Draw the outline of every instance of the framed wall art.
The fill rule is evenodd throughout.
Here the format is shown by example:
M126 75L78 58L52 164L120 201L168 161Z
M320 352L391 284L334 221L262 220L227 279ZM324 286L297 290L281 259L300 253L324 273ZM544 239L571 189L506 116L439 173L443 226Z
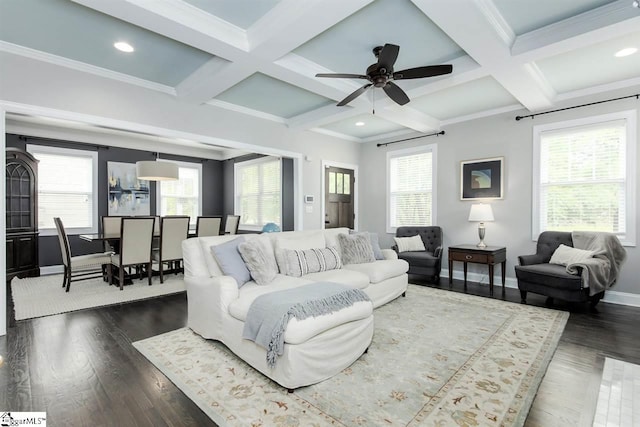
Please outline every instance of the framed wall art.
M491 158L463 161L461 163L461 200L496 199L503 199L503 185L504 175L503 171L504 157Z
M108 186L109 196L108 215L132 215L130 216L150 215L150 198L149 181L137 179L135 164L116 162L107 162L108 170Z

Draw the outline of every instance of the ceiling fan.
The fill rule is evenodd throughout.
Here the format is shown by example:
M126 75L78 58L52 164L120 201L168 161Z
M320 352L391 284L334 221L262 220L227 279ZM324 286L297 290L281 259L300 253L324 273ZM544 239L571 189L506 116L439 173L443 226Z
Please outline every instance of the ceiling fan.
M453 68L451 64L426 66L407 69L395 72L393 68L399 53L399 46L392 44L386 44L383 46L378 46L373 49L374 54L378 60L377 63L371 64L366 71L366 75L356 74L328 73L322 73L316 74L316 77L336 78L346 78L365 79L371 82L366 84L349 95L337 104L337 106L344 106L362 94L372 86L382 88L387 95L395 102L400 105L406 105L410 100L404 91L392 81L432 77L451 73Z

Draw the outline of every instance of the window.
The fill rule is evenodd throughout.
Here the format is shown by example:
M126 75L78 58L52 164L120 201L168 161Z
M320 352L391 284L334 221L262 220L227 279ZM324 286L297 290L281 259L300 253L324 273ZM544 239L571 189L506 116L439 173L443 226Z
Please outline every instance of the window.
M94 233L98 231L97 170L98 153L94 151L78 150L28 144L27 149L38 161L38 225L41 235L56 235L56 230L53 217L61 217L68 234L75 233Z
M387 232L394 233L397 227L404 226L427 226L435 223L435 210L436 190L435 185L436 167L436 145L389 152L387 154Z
M636 135L635 110L577 120L534 127L534 142L533 237L535 241L540 232L548 230L563 231L583 230L611 232L617 235L625 245L635 245L635 142Z
M158 191L157 204L157 211L161 216L172 215L186 215L190 216L190 224L195 225L197 220L197 216L201 215L202 209L202 164L172 161L178 165L179 171L179 179L168 181L158 181L157 186Z
M240 216L240 227L244 229L261 229L264 224L272 222L281 226L281 162L279 158L265 157L255 160L234 164L235 180L235 214Z

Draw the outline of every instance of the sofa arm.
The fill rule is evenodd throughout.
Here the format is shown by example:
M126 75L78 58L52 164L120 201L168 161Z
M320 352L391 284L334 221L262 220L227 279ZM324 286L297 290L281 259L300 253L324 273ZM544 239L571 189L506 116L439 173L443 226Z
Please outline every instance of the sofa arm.
M544 260L542 256L538 254L535 254L531 255L526 255L518 256L519 264L520 266L539 264L544 263Z
M435 250L434 253L434 257L436 257L441 259L442 258L442 254L443 250L442 246L438 246Z
M238 298L239 294L237 283L234 278L228 276L204 277L184 276L187 293L188 313L188 326L196 332L206 338L215 339L220 339L220 334L224 332L223 324L223 320L228 314L229 305Z
M398 255L397 254L394 250L390 249L382 249L382 253L384 257L385 260L391 260L398 259Z

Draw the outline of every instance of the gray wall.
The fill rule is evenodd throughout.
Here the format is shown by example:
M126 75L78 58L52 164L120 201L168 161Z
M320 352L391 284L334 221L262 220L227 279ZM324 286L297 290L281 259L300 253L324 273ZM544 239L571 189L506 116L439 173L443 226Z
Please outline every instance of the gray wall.
M477 223L468 222L469 209L473 201L460 201L460 162L464 160L504 156L505 162L504 198L500 200L490 200L496 221L486 223L486 244L507 247L507 276L513 280L515 276L514 269L518 255L535 253L535 243L532 238L532 126L626 110L639 109L636 99L629 99L540 116L516 122L514 116L528 112L518 111L442 127L446 132L445 136L424 138L404 143L378 148L373 143L361 146L360 165L360 182L365 184L360 185L360 229L379 232L382 247L392 246L393 235L385 233L385 192L380 190L386 186L386 152L428 144L437 144L437 180L436 225L443 227L445 248L455 244L478 242ZM628 257L613 291L640 294L640 250L636 247L626 247ZM588 98L559 106L563 107L621 96L628 95L628 90L597 97ZM483 275L482 282L488 283L486 266L469 264L469 271ZM636 221L640 216L640 197L636 197ZM637 171L631 171L636 181L636 188L640 188ZM453 271L462 271L462 266L456 263ZM498 266L496 270L496 284L500 273ZM444 259L448 256L445 250Z
M156 157L150 152L111 147L107 148L99 148L94 145L54 140L47 140L40 138L24 140L20 139L18 135L6 134L6 147L15 147L25 150L27 144L44 145L98 151L98 182L103 184L98 184L98 216L108 215L107 161L113 161L133 163L139 160L152 160ZM203 215L221 215L223 210L223 167L222 162L215 160L208 160L160 153L162 159L190 162L202 162L203 184L203 204L202 209ZM56 236L42 236L39 240L39 254L41 266L58 265L62 263L58 240ZM101 244L82 241L76 236L69 236L73 256L101 250ZM155 182L150 182L151 193L150 204L151 215L156 215L156 199Z

